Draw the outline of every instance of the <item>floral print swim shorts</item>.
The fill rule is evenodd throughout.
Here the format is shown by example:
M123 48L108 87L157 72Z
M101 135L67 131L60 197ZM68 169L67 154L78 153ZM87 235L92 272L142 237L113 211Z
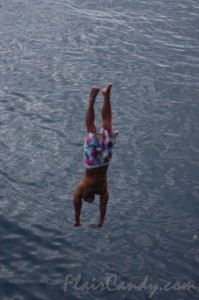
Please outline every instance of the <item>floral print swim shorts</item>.
M111 137L109 136L108 131L102 128L100 132L100 133L95 134L91 132L87 133L84 145L84 163L86 168L88 169L108 165L111 159L112 155L112 149L114 145L116 142L116 140L118 133L117 131L113 131Z

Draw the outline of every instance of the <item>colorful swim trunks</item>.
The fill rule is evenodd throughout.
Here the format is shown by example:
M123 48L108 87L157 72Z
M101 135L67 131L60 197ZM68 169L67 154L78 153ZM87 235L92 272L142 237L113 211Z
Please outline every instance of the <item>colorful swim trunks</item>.
M111 138L107 132L108 131L102 128L100 132L100 134L95 134L91 132L87 133L84 145L84 163L86 168L89 169L98 167L108 165L111 159L112 155L112 149L114 145L116 142L116 140L118 133L117 131L113 131Z

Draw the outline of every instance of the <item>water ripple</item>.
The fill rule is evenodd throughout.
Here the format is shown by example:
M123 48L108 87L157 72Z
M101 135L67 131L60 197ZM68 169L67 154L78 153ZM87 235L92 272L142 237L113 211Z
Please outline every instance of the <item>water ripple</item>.
M81 293L70 286L68 292L64 294L64 281L68 274L82 274L82 282L95 280L104 282L107 275L118 275L118 280L140 284L148 274L151 283L160 285L170 282L195 282L198 286L198 239L199 235L198 208L199 191L198 184L198 151L199 147L198 130L198 13L199 7L196 0L172 2L159 0L145 1L104 1L95 2L74 0L65 1L27 0L15 1L2 1L0 7L1 49L0 72L0 125L1 129L0 142L0 233L1 239L0 262L1 299L105 299L132 299L132 292L85 291ZM99 230L94 226L99 216L98 199L92 205L82 204L82 228L73 228L72 193L83 173L82 148L85 132L85 114L90 86L96 84L102 87L107 82L112 82L113 125L120 131L109 172L109 185L110 195L105 226ZM198 299L197 290L164 292L159 290L152 299ZM97 125L100 129L102 95L95 102ZM133 299L149 299L149 290L133 291Z

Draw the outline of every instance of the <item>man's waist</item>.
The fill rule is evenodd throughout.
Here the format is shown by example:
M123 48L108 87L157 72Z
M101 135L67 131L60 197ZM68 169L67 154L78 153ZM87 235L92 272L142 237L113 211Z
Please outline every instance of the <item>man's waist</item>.
M100 179L104 176L106 179L106 174L108 169L108 165L103 165L105 166L101 165L103 166L99 166L92 168L86 168L85 171L85 176L88 177L99 179Z

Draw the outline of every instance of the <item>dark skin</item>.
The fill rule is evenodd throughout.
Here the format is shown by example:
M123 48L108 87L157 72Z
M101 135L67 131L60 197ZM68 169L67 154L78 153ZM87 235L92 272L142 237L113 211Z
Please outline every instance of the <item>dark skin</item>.
M99 211L100 213L99 219L97 223L97 227L101 227L103 226L106 213L106 209L109 197L109 193L107 189L107 174L108 166L101 166L96 168L90 169L86 169L83 177L77 186L74 192L73 198L73 202L75 215L75 219L74 226L81 226L80 217L82 205L82 199L86 202L91 203L94 201L95 195L99 195L100 197ZM103 89L101 91L104 97L104 101L102 109L103 128L107 130L111 137L112 131L111 114L110 95L110 91L113 84L109 84ZM100 90L98 87L94 86L91 90L89 96L89 103L86 116L86 121L87 131L90 132L97 133L94 121L95 117L94 109L94 105L95 99Z
M107 188L107 175L106 175L108 167L106 166L98 168L98 173L96 173L96 169L86 169L83 177L77 186L75 191L74 193L73 202L75 210L75 221L74 225L76 226L80 226L81 225L80 221L80 217L82 204L82 199L86 202L91 203L94 201L95 195L99 195L100 196L100 200L99 209L100 215L99 219L97 223L97 227L101 227L104 223L104 221L106 213L106 208L109 196L109 194Z

